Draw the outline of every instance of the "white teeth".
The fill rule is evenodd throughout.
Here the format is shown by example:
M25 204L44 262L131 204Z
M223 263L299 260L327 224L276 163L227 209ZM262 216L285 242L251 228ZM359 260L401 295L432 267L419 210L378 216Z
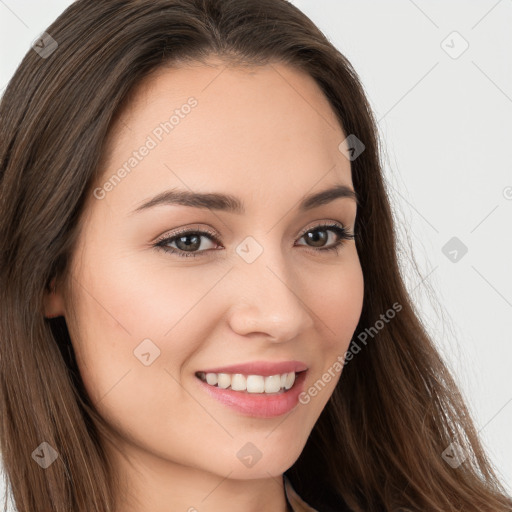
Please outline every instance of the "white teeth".
M249 375L247 378L247 392L252 393L262 393L266 390L265 389L264 377L256 375Z
M216 385L218 381L218 379L217 374L213 373L207 373L206 376L206 380L208 384L212 385Z
M285 382L285 389L290 389L293 385L295 381L295 373L288 373Z
M265 386L265 392L268 393L272 393L279 392L281 388L281 384L282 378L280 375L275 375L273 376L269 376L265 377L264 388ZM294 373L291 375L295 375Z
M217 384L219 385L217 386L224 389L229 387L231 383L231 379L230 375L223 373L219 373L217 376L218 380Z
M231 377L231 389L237 391L242 391L246 390L247 386L247 380L245 376L241 374L236 374Z
M296 373L292 372L279 375L266 376L252 375L246 376L242 374L210 373L199 372L198 375L202 380L213 386L217 386L225 390L230 386L232 390L253 393L278 393L283 389L288 390L292 387L295 381Z

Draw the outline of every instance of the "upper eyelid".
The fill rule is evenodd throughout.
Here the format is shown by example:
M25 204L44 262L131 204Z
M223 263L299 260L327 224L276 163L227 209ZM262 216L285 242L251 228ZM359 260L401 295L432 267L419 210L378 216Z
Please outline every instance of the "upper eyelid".
M167 232L160 236L156 238L154 244L157 244L163 241L176 238L180 236L184 236L190 234L194 234L196 233L202 236L208 235L209 236L216 240L219 238L215 233L205 228L197 228L192 227L180 229L176 232L172 233Z
M349 227L343 223L338 221L321 221L313 225L302 230L299 235L299 238L303 237L307 232L320 228L323 228L328 231L331 225L344 229L349 233L351 232Z

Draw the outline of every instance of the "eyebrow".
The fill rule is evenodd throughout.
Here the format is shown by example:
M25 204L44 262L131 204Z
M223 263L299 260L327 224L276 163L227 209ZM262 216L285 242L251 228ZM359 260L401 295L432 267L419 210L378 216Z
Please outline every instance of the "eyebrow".
M238 198L232 195L220 193L202 193L183 190L172 189L161 193L137 207L132 213L138 212L162 205L179 205L230 212L238 214L244 214L245 210L243 202ZM354 200L358 206L360 204L357 193L351 188L345 185L340 184L319 192L310 194L302 198L298 206L299 212L302 213L333 201L340 198L348 198Z

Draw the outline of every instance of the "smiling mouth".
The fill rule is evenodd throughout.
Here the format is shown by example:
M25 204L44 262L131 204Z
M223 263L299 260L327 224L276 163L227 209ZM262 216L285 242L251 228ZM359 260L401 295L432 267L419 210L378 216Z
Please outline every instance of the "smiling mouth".
M236 374L195 372L195 376L212 387L231 390L247 394L257 394L262 395L266 394L277 395L286 393L293 387L297 377L308 370L304 370L299 372L292 372L268 376Z

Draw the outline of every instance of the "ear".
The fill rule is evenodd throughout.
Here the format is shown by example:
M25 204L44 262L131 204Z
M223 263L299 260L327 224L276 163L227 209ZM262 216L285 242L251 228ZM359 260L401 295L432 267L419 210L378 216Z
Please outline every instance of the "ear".
M61 290L58 289L56 285L56 278L53 278L49 286L49 289L45 289L44 302L45 318L49 319L58 317L64 315L65 310L64 306L64 302Z

